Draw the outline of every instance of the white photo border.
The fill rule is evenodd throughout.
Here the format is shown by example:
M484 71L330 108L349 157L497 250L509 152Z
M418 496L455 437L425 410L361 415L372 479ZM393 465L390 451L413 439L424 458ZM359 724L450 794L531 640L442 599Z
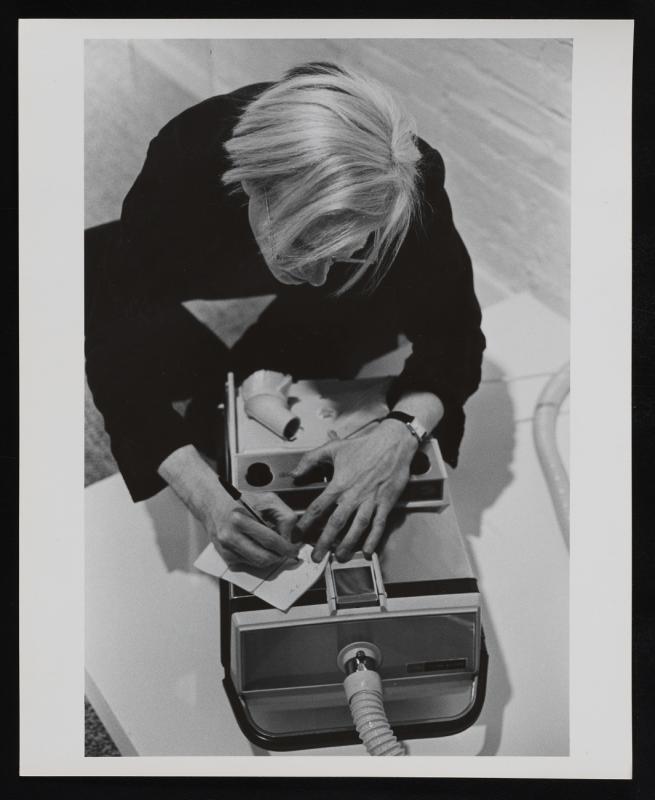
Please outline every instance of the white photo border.
M73 20L20 20L19 32L20 308L20 657L20 775L350 776L441 777L627 778L631 777L631 437L630 370L631 346L631 119L633 22L627 20ZM84 758L83 539L83 53L85 38L420 38L560 38L573 39L571 309L571 438L570 755L566 757L421 757L390 759L320 757L240 758L214 757Z

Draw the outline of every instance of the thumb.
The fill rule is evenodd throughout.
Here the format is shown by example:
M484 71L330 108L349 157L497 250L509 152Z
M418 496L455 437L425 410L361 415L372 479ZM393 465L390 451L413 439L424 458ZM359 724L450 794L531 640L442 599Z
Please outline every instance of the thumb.
M293 541L293 533L297 519L297 514L275 493L267 492L259 495L256 500L256 505L252 503L253 507L257 507L259 511L273 522L278 533L289 542Z
M287 507L283 508L276 506L269 506L266 515L270 520L276 531L283 539L292 544L297 544L298 538L296 527L297 517L296 513Z
M291 511L286 511L288 512L281 513L278 522L278 531L283 538L289 542L296 544L300 547L303 543L298 541L298 537L296 529L297 516L295 512Z

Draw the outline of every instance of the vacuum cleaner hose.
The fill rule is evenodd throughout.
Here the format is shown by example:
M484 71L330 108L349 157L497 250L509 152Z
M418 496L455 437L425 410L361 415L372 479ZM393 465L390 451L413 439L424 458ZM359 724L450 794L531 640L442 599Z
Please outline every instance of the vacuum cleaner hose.
M569 393L570 382L569 365L567 362L547 383L538 400L534 417L534 439L537 451L553 502L560 527L567 541L569 534L569 478L558 451L556 441L556 429L557 419L561 404Z
M354 670L344 679L344 687L355 727L369 754L375 756L401 756L406 754L403 744L398 742L388 722L382 699L382 686L379 674L368 666L370 659L364 657L364 653L358 653Z

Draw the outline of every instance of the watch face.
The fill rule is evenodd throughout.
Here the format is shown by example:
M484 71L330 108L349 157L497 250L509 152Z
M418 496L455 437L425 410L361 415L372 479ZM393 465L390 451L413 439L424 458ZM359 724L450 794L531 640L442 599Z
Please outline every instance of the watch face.
M410 430L414 436L419 442L419 445L423 440L423 436L421 430L417 428L414 424L407 423L407 426Z
M420 444L421 444L427 439L428 433L424 427L414 419L411 423L407 423L407 425L418 439Z

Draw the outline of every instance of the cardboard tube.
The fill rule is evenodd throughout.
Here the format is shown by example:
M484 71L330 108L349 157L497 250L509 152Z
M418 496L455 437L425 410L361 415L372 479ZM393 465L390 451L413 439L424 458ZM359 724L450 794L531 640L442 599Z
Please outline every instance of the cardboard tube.
M247 415L259 422L274 433L284 439L292 440L300 426L300 419L289 410L286 397L280 394L261 393L250 397L244 402L244 408Z

